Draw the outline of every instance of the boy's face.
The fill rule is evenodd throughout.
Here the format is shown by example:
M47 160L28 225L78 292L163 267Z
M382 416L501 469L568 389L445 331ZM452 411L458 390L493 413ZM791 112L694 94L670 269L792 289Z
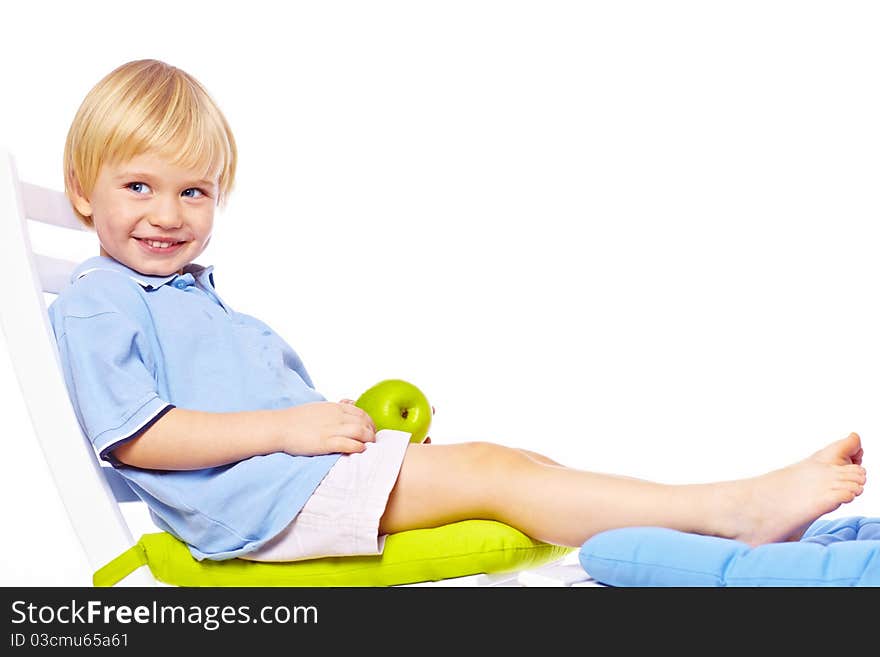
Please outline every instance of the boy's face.
M102 166L94 187L88 198L78 192L74 193L74 204L81 214L92 218L101 246L101 255L111 257L134 270L147 275L165 276L178 272L202 253L210 240L218 190L218 179L204 180L202 172L173 165L155 153L144 153L124 163Z

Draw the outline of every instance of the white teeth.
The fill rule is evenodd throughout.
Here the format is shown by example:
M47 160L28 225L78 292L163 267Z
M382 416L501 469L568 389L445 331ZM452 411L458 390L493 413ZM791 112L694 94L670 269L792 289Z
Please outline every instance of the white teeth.
M147 242L146 243L155 248L166 248L170 247L173 243L169 242L163 242L148 240L143 240Z

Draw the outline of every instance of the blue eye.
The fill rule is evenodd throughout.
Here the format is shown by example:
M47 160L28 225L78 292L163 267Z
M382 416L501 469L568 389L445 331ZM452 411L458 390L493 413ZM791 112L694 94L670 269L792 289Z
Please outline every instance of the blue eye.
M190 198L198 198L201 196L205 196L204 192L200 189L196 188L188 188L182 192L182 195L186 196ZM196 193L196 195L191 195L190 192Z
M138 182L127 183L126 187L138 194L142 194L147 193L151 191L149 186L146 183Z

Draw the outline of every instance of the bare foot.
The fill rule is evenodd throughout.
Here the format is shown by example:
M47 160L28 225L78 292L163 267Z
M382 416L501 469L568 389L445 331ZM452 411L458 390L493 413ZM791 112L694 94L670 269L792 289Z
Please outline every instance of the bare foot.
M862 493L866 478L866 471L861 465L863 452L859 435L851 432L846 438L833 442L809 457L788 467L753 478L730 482L725 494L728 503L732 503L730 519L731 523L722 534L755 546L767 543L799 539L808 526L819 517L836 509Z

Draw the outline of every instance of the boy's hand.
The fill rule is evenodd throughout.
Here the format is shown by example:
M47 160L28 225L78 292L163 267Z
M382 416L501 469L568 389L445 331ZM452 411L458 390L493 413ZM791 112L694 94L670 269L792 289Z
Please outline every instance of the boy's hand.
M333 453L355 453L364 451L367 442L375 442L376 428L370 416L350 400L344 400L339 403L329 402L312 402L289 408L284 411L290 416L284 431L282 450L293 455L317 455Z

